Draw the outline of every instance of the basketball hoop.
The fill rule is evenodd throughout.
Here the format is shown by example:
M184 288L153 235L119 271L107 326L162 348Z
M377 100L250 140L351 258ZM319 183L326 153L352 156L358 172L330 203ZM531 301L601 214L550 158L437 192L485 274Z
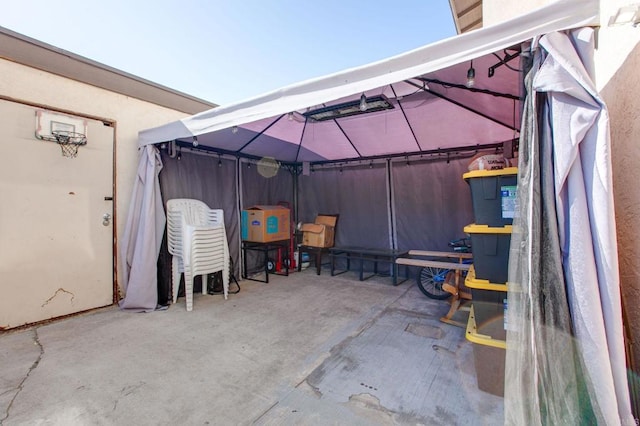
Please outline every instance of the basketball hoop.
M86 145L87 141L85 134L75 132L58 130L59 131L52 131L51 133L55 138L56 141L61 148L62 154L64 157L73 158L77 157L79 146Z

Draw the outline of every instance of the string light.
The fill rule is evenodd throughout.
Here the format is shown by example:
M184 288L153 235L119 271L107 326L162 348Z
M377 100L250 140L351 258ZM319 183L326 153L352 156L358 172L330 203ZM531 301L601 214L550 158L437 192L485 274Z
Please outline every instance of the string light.
M364 92L361 96L360 100L359 109L364 112L365 111L368 109L367 100L365 95Z
M473 61L471 61L470 67L467 72L467 80L466 85L469 89L475 86L475 70L473 67Z

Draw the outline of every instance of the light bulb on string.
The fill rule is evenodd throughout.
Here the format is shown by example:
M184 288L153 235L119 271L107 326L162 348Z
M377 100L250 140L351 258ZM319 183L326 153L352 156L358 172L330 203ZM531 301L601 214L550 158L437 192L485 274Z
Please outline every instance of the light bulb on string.
M366 111L368 107L367 102L367 100L365 95L364 92L361 96L360 101L359 108L362 112Z
M473 61L471 61L470 67L467 72L467 80L466 85L469 89L475 86L475 70L473 67Z

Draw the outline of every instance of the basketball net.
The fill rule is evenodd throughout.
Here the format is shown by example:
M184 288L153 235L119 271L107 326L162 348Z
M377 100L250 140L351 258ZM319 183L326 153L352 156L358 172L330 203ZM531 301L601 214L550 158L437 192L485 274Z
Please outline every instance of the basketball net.
M61 149L62 155L68 158L75 158L77 155L79 146L87 144L86 136L84 134L66 131L54 131L52 133Z

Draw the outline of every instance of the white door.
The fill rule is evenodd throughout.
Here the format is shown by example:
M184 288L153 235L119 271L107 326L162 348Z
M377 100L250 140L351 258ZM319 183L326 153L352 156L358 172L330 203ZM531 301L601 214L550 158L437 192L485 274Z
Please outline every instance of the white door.
M2 155L0 176L0 330L112 304L113 300L113 153L114 129L101 121L48 112L18 103L0 100L0 151ZM87 144L79 147L76 158L63 157L58 143L36 138L36 126L46 121L44 125L86 133ZM79 125L71 128L69 123ZM43 113L48 118L42 121Z

